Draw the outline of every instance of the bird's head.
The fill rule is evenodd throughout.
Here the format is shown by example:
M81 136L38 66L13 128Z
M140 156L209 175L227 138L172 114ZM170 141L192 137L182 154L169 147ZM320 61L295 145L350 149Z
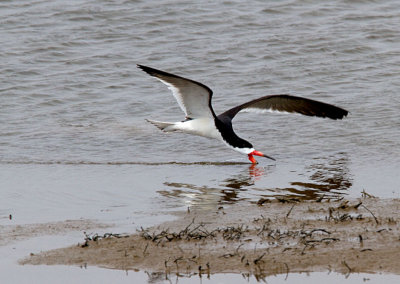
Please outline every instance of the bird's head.
M275 161L275 159L262 153L262 152L255 150L248 154L249 161L250 160L253 164L257 164L258 163L253 156L253 155L258 156L264 157Z

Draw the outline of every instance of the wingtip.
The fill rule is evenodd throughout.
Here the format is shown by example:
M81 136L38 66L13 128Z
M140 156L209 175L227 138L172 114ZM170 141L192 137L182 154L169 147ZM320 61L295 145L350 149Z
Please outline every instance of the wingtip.
M156 69L140 64L136 64L138 68L142 69L142 70L147 72L147 70L156 70Z
M157 74L166 73L166 72L152 68L144 65L138 64L136 64L138 68L150 75L153 76L155 76Z
M348 116L349 113L350 112L344 109L341 109L342 111L341 115L337 115L339 116L335 119L343 119Z

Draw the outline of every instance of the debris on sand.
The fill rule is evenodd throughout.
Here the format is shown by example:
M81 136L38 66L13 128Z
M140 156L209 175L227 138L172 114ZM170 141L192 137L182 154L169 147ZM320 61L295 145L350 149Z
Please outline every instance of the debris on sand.
M181 213L178 220L165 223L155 227L146 229L141 228L135 235L125 235L113 234L86 236L84 243L70 247L32 255L21 261L21 264L46 264L93 265L117 269L143 269L154 272L187 274L240 273L263 276L293 272L304 272L333 270L344 273L381 272L400 273L398 258L400 254L400 229L398 225L400 218L400 200L394 199L366 198L362 199L312 202L308 201L299 202L263 201L256 204L236 204L224 207L223 215L219 209L204 211L194 208Z

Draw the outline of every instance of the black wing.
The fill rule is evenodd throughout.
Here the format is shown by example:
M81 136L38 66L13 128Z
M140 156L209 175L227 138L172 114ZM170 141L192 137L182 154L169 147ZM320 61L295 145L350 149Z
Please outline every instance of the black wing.
M330 104L325 103L305 98L288 95L272 95L259 98L245 103L228 110L218 117L223 117L233 119L237 113L241 111L245 112L273 112L275 111L280 112L297 113L309 116L326 117L333 119L341 119L348 114L348 111Z

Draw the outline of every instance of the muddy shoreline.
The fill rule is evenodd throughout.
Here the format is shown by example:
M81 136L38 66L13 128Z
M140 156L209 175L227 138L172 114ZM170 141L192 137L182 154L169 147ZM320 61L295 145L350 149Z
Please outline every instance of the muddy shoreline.
M382 199L365 197L358 199L316 202L312 201L297 202L289 200L263 200L257 204L246 203L217 208L207 211L191 209L186 212L177 213L179 219L150 228L143 229L132 235L107 234L86 236L85 240L70 247L34 254L20 261L20 264L73 265L84 266L88 265L125 270L143 270L166 273L197 274L230 273L246 273L259 276L297 272L334 271L342 273L375 273L382 272L400 274L400 228L400 199Z

